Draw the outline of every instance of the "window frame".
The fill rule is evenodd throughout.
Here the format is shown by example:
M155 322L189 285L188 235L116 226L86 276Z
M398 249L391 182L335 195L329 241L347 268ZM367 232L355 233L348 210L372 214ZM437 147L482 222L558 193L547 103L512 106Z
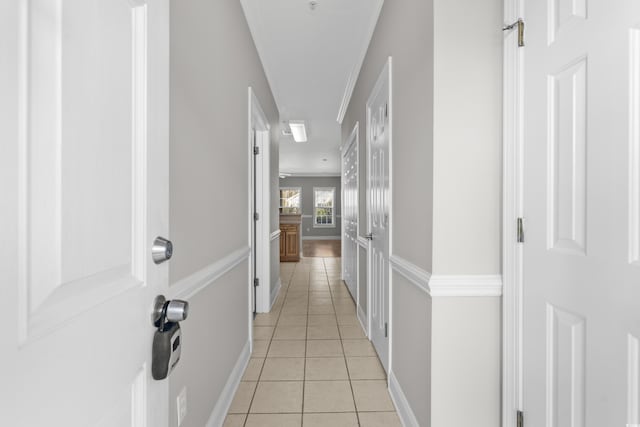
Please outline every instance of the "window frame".
M293 190L298 191L299 195L299 199L298 214L302 214L302 187L298 186L289 186L285 187L279 187L279 213L283 213L282 199L281 195L281 191L284 190Z
M336 187L313 187L313 228L336 228ZM317 211L316 192L319 191L331 191L333 199L331 211L332 212L331 219L331 224L317 224Z

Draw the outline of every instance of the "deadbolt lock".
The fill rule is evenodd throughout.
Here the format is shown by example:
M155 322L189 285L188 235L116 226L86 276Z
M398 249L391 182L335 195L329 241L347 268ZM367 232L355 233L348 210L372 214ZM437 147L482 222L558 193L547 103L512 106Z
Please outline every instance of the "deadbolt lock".
M168 260L172 257L173 250L173 246L171 241L162 237L157 237L154 241L152 248L152 257L155 264L160 264Z

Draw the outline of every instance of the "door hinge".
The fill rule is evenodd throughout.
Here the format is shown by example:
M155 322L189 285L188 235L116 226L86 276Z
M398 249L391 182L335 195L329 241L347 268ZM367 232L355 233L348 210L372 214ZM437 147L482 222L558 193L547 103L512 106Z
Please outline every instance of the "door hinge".
M385 104L385 118L388 118L388 104L389 103Z
M516 416L516 426L519 427L524 427L524 421L523 412L519 410L518 409Z
M253 153L254 155L258 155L260 152L259 146L254 146L253 149Z
M518 35L518 47L523 47L525 46L524 39L524 29L525 23L520 17L517 21L510 25L504 27L502 31L506 31L511 30L517 27Z
M255 212L253 218L254 216L254 220L257 221L258 221L260 216L259 217L259 213Z
M388 337L388 322L385 322L385 326L384 324L385 330L385 337Z
M260 285L259 280L259 278L254 278L254 287L258 287Z
M522 218L517 218L517 243L523 243L524 241L524 237L523 220Z

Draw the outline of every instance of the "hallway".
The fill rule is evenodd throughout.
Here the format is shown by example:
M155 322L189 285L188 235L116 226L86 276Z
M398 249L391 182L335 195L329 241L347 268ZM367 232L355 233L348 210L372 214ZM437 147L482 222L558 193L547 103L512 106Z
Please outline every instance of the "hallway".
M371 344L364 334L355 313L355 306L347 288L340 279L340 258L303 258L300 263L281 263L282 291L271 312L266 314L258 314L254 322L254 344L252 356L235 396L225 422L224 427L284 427L295 426L370 427L379 426L392 427L401 425L387 390L386 375Z

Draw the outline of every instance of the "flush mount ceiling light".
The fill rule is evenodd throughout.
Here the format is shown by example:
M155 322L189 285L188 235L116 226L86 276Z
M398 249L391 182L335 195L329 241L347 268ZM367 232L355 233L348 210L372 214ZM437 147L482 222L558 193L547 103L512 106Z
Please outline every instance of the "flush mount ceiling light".
M307 142L307 136L305 122L303 121L289 121L289 126L290 130L295 142Z

